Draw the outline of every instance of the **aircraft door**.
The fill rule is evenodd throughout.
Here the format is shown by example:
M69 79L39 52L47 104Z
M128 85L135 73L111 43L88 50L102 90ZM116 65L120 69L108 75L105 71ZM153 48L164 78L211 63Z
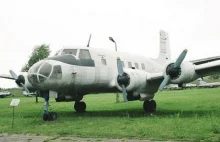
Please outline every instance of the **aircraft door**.
M96 71L95 75L96 73L95 83L101 85L101 86L105 84L108 84L108 75L109 71L108 70L106 58L104 56L100 56L102 57L98 59L96 63L96 69L95 73Z
M94 84L98 84L100 76L100 67L95 67L95 80Z

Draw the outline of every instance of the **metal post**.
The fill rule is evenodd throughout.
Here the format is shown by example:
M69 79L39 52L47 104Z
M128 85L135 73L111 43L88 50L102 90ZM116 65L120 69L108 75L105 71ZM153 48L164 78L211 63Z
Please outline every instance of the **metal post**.
M13 112L12 125L12 129L14 125L14 105L13 108Z
M110 39L113 43L114 41L115 46L115 50L117 53L117 44L113 38L111 37L109 37L109 41ZM120 101L119 97L119 93L116 93L116 103L119 103Z

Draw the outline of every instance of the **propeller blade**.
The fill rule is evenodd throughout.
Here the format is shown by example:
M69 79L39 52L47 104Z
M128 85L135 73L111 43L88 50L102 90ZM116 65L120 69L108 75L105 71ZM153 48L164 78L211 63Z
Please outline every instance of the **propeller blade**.
M23 83L21 83L22 87L24 88L27 93L29 93L29 91Z
M166 76L160 85L159 88L160 91L163 90L163 89L168 83L170 79L170 76Z
M123 98L125 102L129 101L127 99L127 95L126 90L124 85L122 85L122 88Z
M11 70L9 71L12 77L16 80L18 79L18 76Z
M117 59L117 67L119 75L122 76L124 72L123 69L122 63L119 57Z
M179 56L176 61L174 65L174 69L175 68L181 67L180 66L186 55L188 50L186 48Z

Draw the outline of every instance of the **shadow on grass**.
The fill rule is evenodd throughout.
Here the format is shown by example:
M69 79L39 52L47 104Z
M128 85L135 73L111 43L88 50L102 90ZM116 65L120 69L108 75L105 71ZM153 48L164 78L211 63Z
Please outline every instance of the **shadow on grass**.
M213 116L220 117L220 114L218 110L159 110L155 113L151 114L150 113L146 113L142 110L138 109L130 109L124 110L126 109L122 109L120 110L106 110L94 111L90 111L82 113L72 112L67 112L63 111L61 112L57 112L60 117L129 117L133 118L142 117L162 117L160 118L167 117L178 117L182 118L193 117L204 117Z

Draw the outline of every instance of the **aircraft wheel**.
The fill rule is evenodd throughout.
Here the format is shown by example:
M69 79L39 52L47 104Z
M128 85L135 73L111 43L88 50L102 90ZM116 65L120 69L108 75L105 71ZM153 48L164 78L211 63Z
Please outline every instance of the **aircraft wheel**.
M47 112L49 113L44 113L43 116L43 120L46 121L53 121L57 119L57 113L55 112Z
M48 121L49 119L49 113L44 113L43 115L43 119L44 121Z
M75 102L74 107L74 108L76 111L77 112L85 112L86 108L86 103L84 102Z
M150 113L156 112L156 102L153 100L148 101L150 100L146 100L145 102L144 100L143 107L145 112Z
M50 112L51 118L51 120L56 120L57 118L57 113L55 112Z

